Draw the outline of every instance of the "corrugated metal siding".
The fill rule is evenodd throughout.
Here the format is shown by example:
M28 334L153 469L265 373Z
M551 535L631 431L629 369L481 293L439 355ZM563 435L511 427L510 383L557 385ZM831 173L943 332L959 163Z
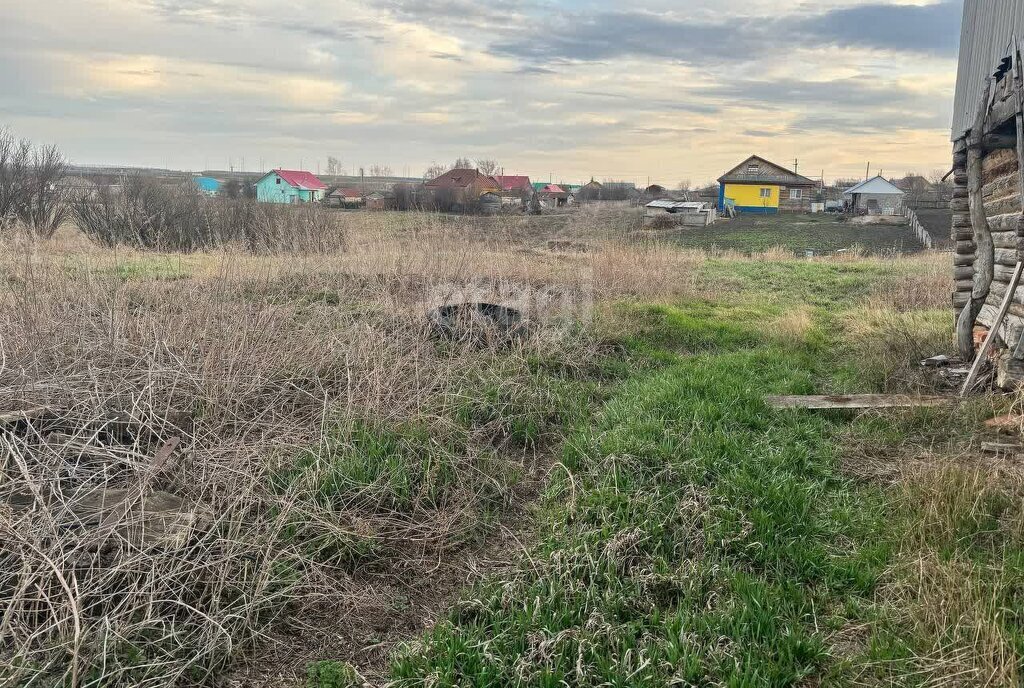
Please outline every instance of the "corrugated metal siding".
M952 141L961 138L972 126L986 77L991 75L1001 59L1009 54L1008 48L1015 34L1019 43L1024 43L1024 0L964 0L964 10L961 34L960 52L952 132Z

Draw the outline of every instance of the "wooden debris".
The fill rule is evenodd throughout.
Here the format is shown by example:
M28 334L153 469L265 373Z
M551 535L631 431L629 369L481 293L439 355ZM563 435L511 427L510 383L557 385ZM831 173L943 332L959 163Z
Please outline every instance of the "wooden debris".
M1019 432L1024 426L1024 417L1014 414L1005 414L1007 415L998 416L985 421L984 425L989 428L998 430L1002 432Z
M52 409L47 406L39 406L20 410L0 412L0 425L6 424L10 424L30 419L41 417L49 413Z
M950 403L955 400L949 397L934 396L891 395L876 394L861 394L857 395L808 395L766 396L765 401L774 408L829 409L857 409L931 407Z
M1024 451L1024 446L1017 442L999 442L983 441L981 445L982 452L1004 456L1009 456L1018 454Z

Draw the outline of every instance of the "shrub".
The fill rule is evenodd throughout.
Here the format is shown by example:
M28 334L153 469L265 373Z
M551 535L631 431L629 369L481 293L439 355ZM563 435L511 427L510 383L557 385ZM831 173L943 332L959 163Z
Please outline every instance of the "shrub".
M67 167L66 159L56 146L35 146L28 140L17 141L7 130L0 130L0 231L19 223L42 238L50 238L68 217L69 212L66 189L60 183L66 173Z

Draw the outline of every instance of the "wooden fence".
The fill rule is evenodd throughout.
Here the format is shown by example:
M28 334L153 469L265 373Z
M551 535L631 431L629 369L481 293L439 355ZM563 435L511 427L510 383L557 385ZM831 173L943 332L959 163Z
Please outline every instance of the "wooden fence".
M931 235L919 220L914 210L907 207L904 212L905 217L909 220L910 225L917 237L927 249L932 249L935 243Z

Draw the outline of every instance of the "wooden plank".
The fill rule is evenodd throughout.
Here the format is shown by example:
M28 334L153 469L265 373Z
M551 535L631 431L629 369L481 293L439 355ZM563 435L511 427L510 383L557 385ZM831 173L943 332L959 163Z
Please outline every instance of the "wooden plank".
M45 415L51 411L51 408L47 406L38 406L21 410L0 412L0 424L9 424L40 417Z
M937 406L950 403L953 399L949 397L937 396L894 395L876 394L859 394L857 395L786 395L765 397L765 401L773 408L790 409L853 409L898 408Z
M998 315L976 356L970 372L961 390L960 395L964 396L971 391L980 369L986 358L987 353L1010 307L1014 293L1020 282L1021 274L1024 269L1024 262L1018 262L1003 301Z

